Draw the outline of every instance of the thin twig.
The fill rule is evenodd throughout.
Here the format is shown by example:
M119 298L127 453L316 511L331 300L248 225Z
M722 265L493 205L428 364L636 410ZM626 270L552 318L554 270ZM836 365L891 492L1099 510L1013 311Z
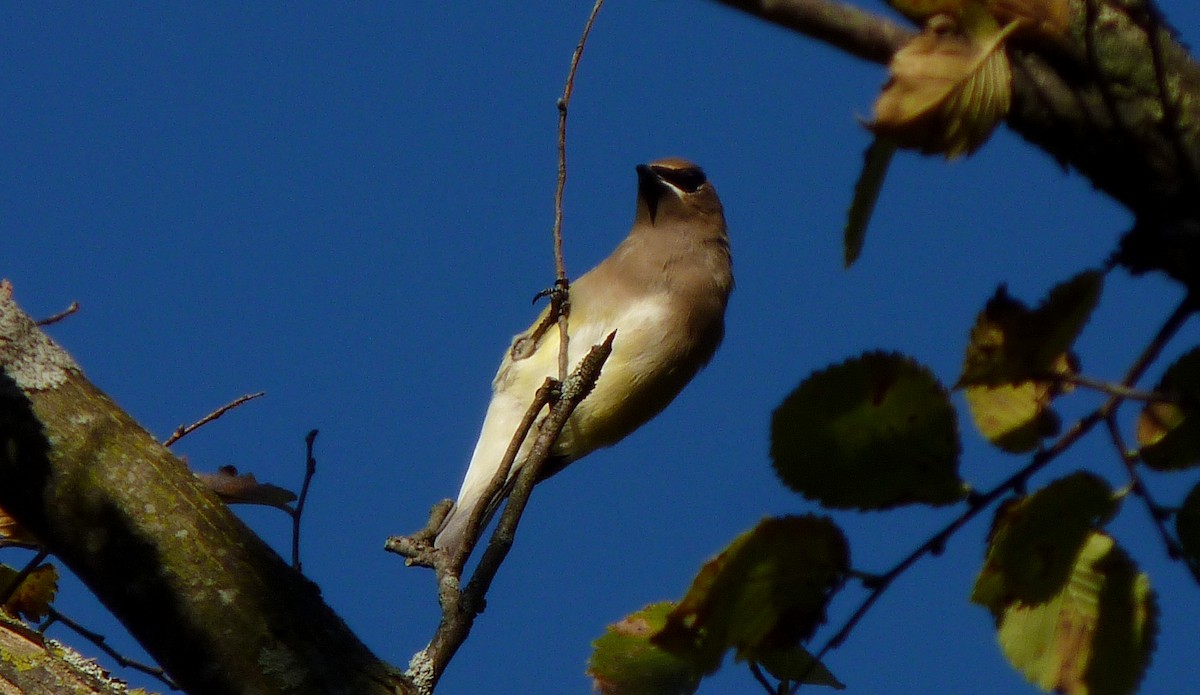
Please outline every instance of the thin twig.
M557 177L554 201L554 217L553 232L556 275L555 287L556 291L552 296L550 316L557 316L560 341L558 360L558 378L560 382L566 379L569 367L568 353L569 341L568 323L569 319L569 281L567 277L563 252L562 228L563 214L563 199L567 175L566 148L566 131L569 105L573 92L576 73L588 38L604 0L596 0L573 54L562 95L556 102L558 113L557 148Z
M316 461L313 455L314 442L320 431L313 429L305 437L306 451L305 474L295 508L290 513L293 521L292 544L292 566L297 571L301 571L300 552L299 546L300 542L300 524L310 485L316 471Z
M49 556L49 551L43 550L39 550L35 555L30 562L26 564L18 574L13 578L11 582L0 591L0 605L6 604L20 586L38 566L43 561Z
M39 627L39 631L44 633L46 629L58 621L90 642L101 650L123 667L130 668L156 678L172 690L180 689L161 667L148 665L133 659L126 657L107 644L105 635L89 630L60 612L51 606L48 610L48 619Z
M550 321L556 321L559 330L558 389L550 378L538 391L482 499L497 499L505 486L512 486L496 529L466 588L460 591L462 571L484 528L486 509L475 508L468 519L466 536L450 559L418 549L408 557L419 562L431 556L437 577L442 619L429 645L413 658L412 665L423 672L416 680L422 692L431 692L458 648L467 638L491 584L512 543L517 526L544 463L574 407L593 389L601 365L607 359L615 332L601 345L593 348L569 377L569 286L562 249L563 198L567 176L566 153L566 124L575 78L583 51L604 0L596 0L573 54L562 95L558 100L558 167L555 193L553 235L556 278L545 318L532 332L533 343L514 345L512 359L519 359L519 352L537 344ZM509 476L524 443L539 414L549 404L550 409L540 426L539 434L511 482ZM411 539L389 540L388 547L403 552Z
M1133 493L1142 500L1147 511L1161 538L1168 556L1172 560L1179 560L1185 556L1181 545L1171 534L1164 523L1163 507L1157 503L1137 468L1138 456L1136 452L1129 450L1121 433L1115 417L1111 415L1105 419L1110 438L1129 477ZM1184 564L1196 583L1200 585L1200 568L1193 563L1185 561Z
M1029 464L987 492L970 498L970 507L906 556L888 571L872 580L869 594L845 622L825 643L815 656L814 667L831 651L842 645L854 629L895 580L925 555L940 552L952 536L970 521L1006 494L1022 489L1030 477L1042 469L1065 452L1098 424L1110 417L1125 399L1119 395L1113 395L1099 407L1079 420L1052 445L1035 453ZM1183 325L1200 307L1192 296L1188 295L1179 304L1131 366L1120 384L1124 387L1132 388ZM795 693L804 683L806 676L799 679L790 692Z
M749 661L748 666L756 681L763 686L764 690L770 695L777 695L779 691L777 687L768 679L757 662Z
M1150 403L1174 402L1174 398L1152 391L1147 391L1127 387L1121 384L1116 384L1092 379L1081 375L1069 374L1055 374L1050 379L1075 386L1089 389L1112 396L1116 396L1122 399Z
M75 313L79 310L80 306L77 301L72 301L70 305L61 312L35 322L37 326L44 327L58 322Z
M228 412L242 405L247 402L265 396L265 391L244 395L214 411L192 424L178 427L162 446L169 447L184 437L201 427L219 418Z

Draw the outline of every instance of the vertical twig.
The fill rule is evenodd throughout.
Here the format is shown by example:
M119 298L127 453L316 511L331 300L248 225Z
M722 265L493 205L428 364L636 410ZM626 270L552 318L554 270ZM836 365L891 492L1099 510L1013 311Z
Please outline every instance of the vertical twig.
M310 485L316 470L316 461L313 455L314 443L319 431L315 429L309 432L305 438L306 448L306 467L304 479L302 484L295 509L291 514L293 522L292 545L292 565L295 570L301 571L301 565L299 553L300 531L300 524Z
M497 526L481 559L465 587L460 589L461 573L474 542L468 542L448 561L435 562L442 613L442 619L429 645L413 657L408 673L421 693L432 693L453 656L469 635L476 617L483 609L485 596L513 541L516 529L532 490L559 434L576 406L592 389L604 362L610 354L615 332L584 356L574 374L569 372L568 346L569 287L562 250L563 197L567 175L566 156L566 123L575 78L585 45L603 2L596 0L572 57L562 96L558 100L558 167L554 203L553 235L556 278L548 315L533 333L538 336L551 319L557 321L560 340L558 359L558 393L553 393L549 382L540 389L502 463L502 470L511 465L528 431L543 408L549 405L549 412L539 426L538 435L514 479L509 482L507 469L496 474L490 486L513 485ZM471 533L482 533L471 518Z
M566 274L562 243L563 198L567 176L566 151L566 130L569 105L573 93L575 77L587 40L604 0L596 0L572 57L562 96L557 100L558 122L557 152L558 158L553 231L556 274L555 291L551 300L551 313L557 314L560 343L558 362L558 379L561 383L566 379L569 367L568 359L569 281Z

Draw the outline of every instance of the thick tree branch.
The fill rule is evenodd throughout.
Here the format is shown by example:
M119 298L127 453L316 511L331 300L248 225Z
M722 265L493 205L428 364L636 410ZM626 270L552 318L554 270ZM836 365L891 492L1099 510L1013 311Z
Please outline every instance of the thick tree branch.
M913 35L913 31L869 12L831 0L718 0L722 3L827 43L843 51L872 62L887 63L893 53Z
M197 693L405 693L406 684L368 650L321 599L318 589L272 551L178 460L84 377L73 360L36 327L13 301L9 284L0 285L0 505L72 569L186 691Z

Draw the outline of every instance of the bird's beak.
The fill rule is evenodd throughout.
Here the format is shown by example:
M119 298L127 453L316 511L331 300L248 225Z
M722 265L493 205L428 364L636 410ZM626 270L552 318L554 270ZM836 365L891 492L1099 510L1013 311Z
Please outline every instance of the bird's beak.
M652 224L655 220L657 211L661 198L668 190L668 186L658 174L648 165L643 164L637 166L636 170L638 175L639 185L639 195L646 203Z

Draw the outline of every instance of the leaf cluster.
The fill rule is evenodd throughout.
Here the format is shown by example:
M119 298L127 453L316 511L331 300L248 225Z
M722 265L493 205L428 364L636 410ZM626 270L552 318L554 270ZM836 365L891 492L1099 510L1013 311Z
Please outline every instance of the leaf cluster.
M992 616L1001 652L1032 684L1050 693L1134 693L1149 663L1157 633L1158 608L1150 581L1105 527L1140 487L1137 468L1179 472L1200 464L1200 349L1193 350L1168 368L1137 419L1138 449L1116 456L1131 484L1116 491L1097 473L1077 469L1029 493L1025 483L1103 418L1115 424L1116 407L1130 396L1137 367L1125 383L1109 385L1081 376L1073 347L1101 298L1105 273L1089 269L1056 286L1032 309L1000 287L984 306L966 338L961 373L950 388L912 356L875 350L810 373L776 408L771 423L771 464L783 485L830 510L882 511L909 505L958 508L957 518L891 570L879 575L851 565L850 543L832 518L810 514L764 519L703 566L681 601L655 604L615 625L596 644L589 671L602 693L694 692L704 676L718 669L726 653L745 663L769 692L789 692L803 683L840 688L842 683L819 661L842 640L890 583L923 555L934 553L967 521L997 502L971 600ZM974 428L1001 452L1032 456L1002 484L981 493L960 475L961 436L951 391L963 391ZM871 596L815 655L805 647L825 622L828 607L847 583L859 578ZM1193 568L1200 565L1200 489L1197 485L1174 512L1176 553ZM1052 443L1060 428L1055 399L1086 392L1108 397L1095 416ZM648 683L663 678L672 685L656 691Z

